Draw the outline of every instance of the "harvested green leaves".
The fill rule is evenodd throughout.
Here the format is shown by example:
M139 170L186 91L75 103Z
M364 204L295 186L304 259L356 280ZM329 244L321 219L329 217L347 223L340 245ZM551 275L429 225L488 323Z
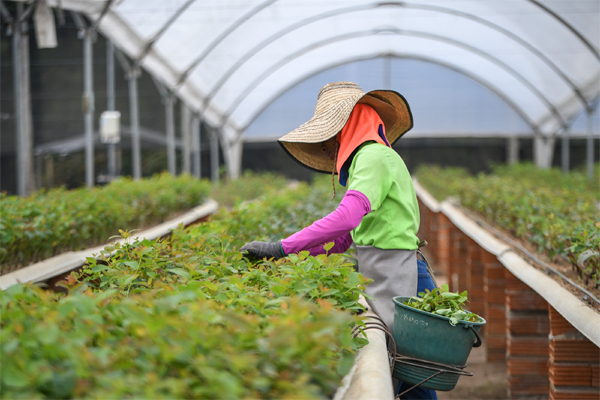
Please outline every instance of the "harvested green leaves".
M468 302L467 295L467 290L460 293L449 292L448 284L445 284L440 287L430 291L426 288L426 292L419 292L419 297L413 297L404 303L409 306L420 310L443 316L449 318L449 323L454 326L460 320L473 322L477 322L479 318L476 314L463 310L464 305Z

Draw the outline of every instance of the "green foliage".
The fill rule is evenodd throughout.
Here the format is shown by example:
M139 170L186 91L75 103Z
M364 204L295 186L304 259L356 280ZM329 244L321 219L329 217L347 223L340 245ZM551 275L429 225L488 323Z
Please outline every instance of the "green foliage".
M270 173L254 173L250 171L245 171L243 175L240 179L232 180L228 180L219 183L212 188L211 193L211 198L218 202L221 207L233 207L244 201L255 199L262 197L269 194L275 190L281 190L286 186L287 181L284 177Z
M338 356L343 349L350 354L352 344L346 332L353 319L350 315L336 310L327 302L320 305L291 298L282 299L276 312L263 316L244 312L215 301L206 300L202 284L189 282L158 298L150 291L130 297L119 297L114 290L94 294L79 288L63 298L20 284L2 292L1 371L2 397L11 399L54 398L283 398L323 398L334 391L339 379L338 366L344 358Z
M0 250L0 263L6 268L22 266L71 250L78 250L106 242L110 236L117 234L119 228L140 228L162 222L177 212L187 210L202 203L208 197L210 185L206 182L200 181L188 175L172 177L167 174L161 174L149 179L135 181L125 178L115 181L104 187L74 189L76 190L54 189L37 193L27 198L0 194L0 226L2 246Z
M412 297L404 303L409 306L420 310L443 316L449 318L449 323L454 326L461 320L465 321L478 322L480 318L475 314L462 309L467 301L467 290L460 293L449 292L448 284L445 284L431 291L425 288L426 292L418 292L419 297Z
M222 208L210 222L176 230L170 238L163 240L136 239L134 234L122 231L125 242L108 245L96 258L90 257L82 275L70 275L65 284L71 294L62 297L25 285L17 285L2 293L2 326L0 342L2 398L326 398L331 396L351 366L355 352L366 340L351 336L351 327L361 321L350 313L363 308L356 302L368 281L355 271L342 255L310 256L306 252L278 260L248 260L237 251L242 244L255 239L279 238L299 229L333 209L330 181L318 180L312 187L302 183L297 188L278 191L262 201L247 203L231 211Z
M557 169L543 170L531 164L520 164L511 166L497 166L491 175L470 176L451 170L445 172L437 167L424 167L419 170L417 176L419 180L427 189L445 187L450 189L443 194L459 197L462 206L478 212L494 224L511 232L516 236L525 238L551 257L562 255L569 257L585 281L592 280L600 285L600 238L600 189L598 180L589 180L583 172L574 171L567 175Z

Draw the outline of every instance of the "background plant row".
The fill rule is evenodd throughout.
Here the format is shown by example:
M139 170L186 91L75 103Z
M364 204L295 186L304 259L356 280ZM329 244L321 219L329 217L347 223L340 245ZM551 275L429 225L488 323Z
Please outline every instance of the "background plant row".
M453 196L460 200L461 205L479 213L492 223L510 231L517 237L525 238L551 257L566 256L586 283L600 284L600 183L599 179L589 180L583 172L574 171L567 175L558 169L542 170L530 164L519 164L511 166L498 166L489 174L470 175L466 170L458 168L442 168L435 166L426 166L419 168L416 175L420 183L435 197L440 200ZM596 165L595 176L600 175L600 166Z
M100 260L90 257L85 274L68 278L69 295L61 296L20 284L2 292L2 328L0 332L2 398L329 398L353 363L353 353L362 342L351 338L350 329L357 320L349 311L361 309L356 300L367 282L341 255L311 257L306 254L295 255L276 261L248 260L237 251L244 242L263 239L277 240L331 211L337 203L330 200L331 190L329 184L301 185L295 189L283 191L265 188L265 200L245 204L230 211L223 209L208 223L176 230L170 239L161 241L137 240L125 231L126 243L107 247Z
M281 187L285 186L285 179L271 175L260 175L247 173L241 181L234 181L223 184L212 185L206 180L200 181L188 175L174 177L164 174L137 181L125 178L115 181L104 187L74 189L76 190L55 189L39 192L27 198L1 194L0 227L1 234L0 263L3 267L2 273L68 251L82 249L107 242L110 237L118 234L118 228L137 229L160 223L179 212L186 211L200 204L210 196L225 206L231 206L244 199L257 197L264 186Z

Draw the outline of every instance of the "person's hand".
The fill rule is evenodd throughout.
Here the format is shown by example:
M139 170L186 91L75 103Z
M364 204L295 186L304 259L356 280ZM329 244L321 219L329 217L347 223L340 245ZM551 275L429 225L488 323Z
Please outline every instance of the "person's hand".
M239 249L244 255L248 255L253 256L259 258L273 258L277 260L285 256L281 243L281 241L274 243L257 241L253 241L253 242L246 244Z

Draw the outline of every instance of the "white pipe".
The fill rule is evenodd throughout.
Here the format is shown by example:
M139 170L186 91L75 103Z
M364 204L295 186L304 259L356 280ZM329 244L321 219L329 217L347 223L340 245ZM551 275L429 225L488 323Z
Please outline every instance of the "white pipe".
M516 254L511 252L508 252L498 257L499 261L514 275L536 292L542 297L568 321L574 327L597 346L600 347L600 314L594 311L569 291L562 287L559 282L549 277L543 272L535 268L528 263Z
M11 286L19 283L36 282L41 282L84 265L86 261L87 257L95 256L100 257L100 251L104 250L105 244L97 247L87 249L75 252L67 252L15 271L0 277L0 289L4 290ZM180 224L186 225L205 217L215 212L218 207L218 203L210 199L201 205L176 218L170 220L149 229L139 232L132 236L134 238L145 238L149 240L154 240L165 235L178 228ZM116 241L122 243L124 239Z
M334 400L356 400L360 399L369 400L373 399L382 400L391 400L394 398L393 387L390 368L385 335L383 331L376 329L367 329L365 333L369 342L367 345L360 349L356 356L354 365L350 372L343 379L342 384L335 393ZM377 316L370 309L362 315L366 317L370 317ZM361 295L359 302L368 309L368 305ZM372 317L368 321L377 322Z

